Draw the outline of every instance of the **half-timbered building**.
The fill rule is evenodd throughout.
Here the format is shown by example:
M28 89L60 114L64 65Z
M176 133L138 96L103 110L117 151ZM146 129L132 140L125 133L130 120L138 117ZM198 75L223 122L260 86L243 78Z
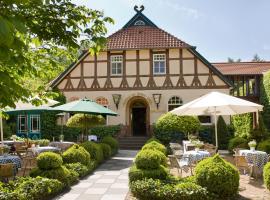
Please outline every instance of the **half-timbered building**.
M222 74L196 50L196 47L190 45L158 27L142 13L143 7L135 7L136 14L118 31L108 37L106 48L92 57L87 50L78 58L77 62L74 63L52 82L52 86L61 90L69 101L80 98L86 97L95 100L99 103L117 112L120 115L116 117L109 117L106 122L111 125L116 124L123 124L122 136L126 136L147 135L151 134L151 127L162 114L172 109L214 90L229 94L231 85L227 78ZM206 116L201 118L204 123L211 122L211 117Z

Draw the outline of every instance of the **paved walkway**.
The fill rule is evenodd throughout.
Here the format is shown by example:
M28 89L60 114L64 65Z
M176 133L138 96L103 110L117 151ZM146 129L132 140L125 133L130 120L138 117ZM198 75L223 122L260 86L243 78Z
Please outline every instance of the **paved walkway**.
M119 200L124 200L129 190L128 185L128 170L132 163L137 151L124 150L120 150L118 154L114 157L104 163L97 168L92 175L89 176L84 179L80 180L80 182L72 187L70 191L56 198L58 200Z

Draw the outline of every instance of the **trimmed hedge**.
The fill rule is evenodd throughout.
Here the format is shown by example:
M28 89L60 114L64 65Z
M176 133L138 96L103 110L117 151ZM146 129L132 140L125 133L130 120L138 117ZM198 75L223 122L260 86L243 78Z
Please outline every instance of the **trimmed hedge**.
M37 158L37 165L39 169L46 170L59 168L63 163L62 157L58 154L51 152L46 152L39 154L39 156Z
M94 142L90 141L87 141L81 144L81 145L90 155L91 159L93 159L97 161L97 163L101 163L104 159L102 147L98 144Z
M169 176L169 172L168 169L161 165L156 169L140 169L135 166L137 165L134 165L130 168L129 173L129 181L132 182L137 180L141 180L145 178L161 179L165 179Z
M148 149L153 150L157 150L165 154L166 156L166 147L163 145L155 141L152 141L152 142L145 144L142 148L142 150L150 150Z
M63 183L65 186L69 186L77 181L78 181L79 174L73 171L68 170L65 166L62 166L56 169L47 170L43 170L38 168L33 168L35 169L31 170L30 175L31 177L35 177L39 176L51 179L56 179Z
M101 148L102 148L104 159L106 159L110 158L110 157L112 154L110 145L104 143L100 143Z
M264 183L267 189L270 190L270 162L269 162L264 166L263 173Z
M257 147L258 150L267 152L269 155L270 151L270 139L266 139L268 140L265 140L259 143Z
M208 191L212 193L217 195L221 199L228 199L237 195L239 186L239 180L240 178L239 173L236 167L231 164L223 159L222 159L218 154L213 157L205 159L199 162L195 168L195 173L196 181L200 186L205 187L206 187Z
M64 152L62 156L63 158L64 163L75 163L79 162L84 165L88 166L90 161L90 155L83 147L76 144L74 145Z
M114 138L110 136L108 136L104 137L101 141L103 143L110 145L112 152L113 155L117 153L119 148L119 144L117 140Z
M90 131L89 131L91 135L96 135L100 138L102 139L103 138L107 136L115 137L120 131L121 129L120 125L108 125L110 126L106 125L108 126L98 126L90 129Z
M176 185L172 184L169 184L157 179L158 180L148 179L143 179L145 180L140 180L132 182L130 185L131 191L133 195L137 198L141 200L163 200L167 199L176 200L208 200L211 198L210 197L206 189L194 183L190 182L186 182L180 183Z
M72 170L79 174L79 177L83 177L87 175L89 172L90 174L90 172L87 166L84 165L78 162L77 163L73 163L65 164L65 166L67 169L71 171Z
M167 159L165 155L161 152L157 150L145 149L147 150L142 150L137 154L135 159L135 163L137 167L137 168L142 169L155 169L159 168L160 165L167 166Z
M232 152L234 148L248 148L248 141L244 138L239 137L235 137L229 140L228 149L229 150Z

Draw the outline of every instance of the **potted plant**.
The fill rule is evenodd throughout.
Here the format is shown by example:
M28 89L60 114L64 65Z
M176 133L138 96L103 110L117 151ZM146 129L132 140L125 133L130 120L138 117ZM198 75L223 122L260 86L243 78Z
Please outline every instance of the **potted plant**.
M60 142L63 142L64 140L64 135L62 133L59 137Z
M248 143L248 144L250 148L251 151L255 151L255 148L257 144L255 140L253 140Z
M15 135L13 135L9 138L13 140L13 142L15 142L17 138L17 136Z
M199 140L194 140L193 139L192 144L194 144L195 148L195 150L197 153L202 146L203 146L203 142L202 142Z

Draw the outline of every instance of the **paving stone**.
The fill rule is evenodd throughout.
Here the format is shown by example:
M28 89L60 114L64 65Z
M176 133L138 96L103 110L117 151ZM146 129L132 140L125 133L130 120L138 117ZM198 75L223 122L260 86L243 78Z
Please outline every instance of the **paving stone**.
M103 200L125 200L126 195L121 195L111 194L107 194L105 195L100 199Z
M98 179L103 175L99 174L97 174L90 176L89 179Z
M94 183L92 186L92 188L107 188L111 187L112 183Z
M106 192L108 188L90 188L86 190L84 194L105 194L105 192Z
M80 195L77 199L78 200L100 200L101 199L103 195L89 194L84 194Z
M106 171L104 175L120 175L121 173L121 171L107 171L107 173Z
M115 181L115 179L99 179L95 182L98 183L114 183Z
M72 187L72 189L75 188L88 188L92 185L93 185L92 181L91 183L85 182L81 182L76 185Z
M129 188L127 184L125 183L115 183L111 185L111 188Z
M67 193L60 198L60 199L65 200L76 200L78 196L79 198L80 194Z

